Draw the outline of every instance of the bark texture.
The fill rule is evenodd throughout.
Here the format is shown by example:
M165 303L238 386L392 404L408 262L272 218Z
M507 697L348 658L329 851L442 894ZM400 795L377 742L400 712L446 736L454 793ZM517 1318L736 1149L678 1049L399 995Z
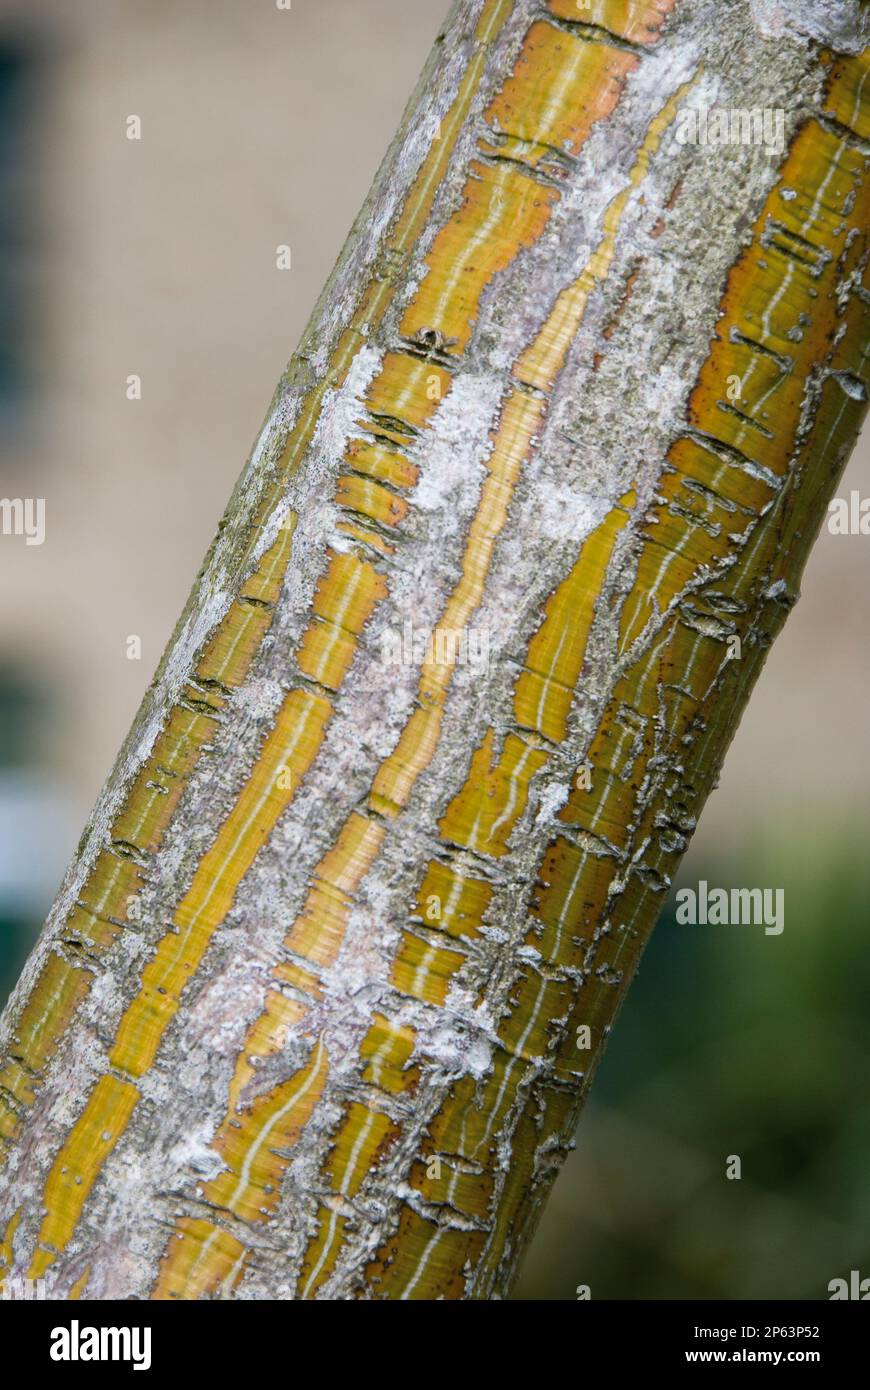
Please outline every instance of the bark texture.
M797 596L801 568L860 423L867 397L870 35L866 10L850 0L729 0L459 0L272 408L187 607L3 1020L0 1065L0 1272L47 1279L50 1297L481 1298L504 1296L565 1151L603 1045L771 640ZM783 143L688 143L688 112L782 112Z

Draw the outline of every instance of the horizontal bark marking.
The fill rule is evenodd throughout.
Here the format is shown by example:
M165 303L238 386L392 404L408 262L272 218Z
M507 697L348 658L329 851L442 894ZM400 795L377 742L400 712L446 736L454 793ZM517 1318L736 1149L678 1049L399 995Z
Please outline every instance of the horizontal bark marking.
M666 20L675 8L677 0L578 0L547 0L547 9L554 15L563 19L600 27L609 33L630 42L643 45L654 44L660 37Z

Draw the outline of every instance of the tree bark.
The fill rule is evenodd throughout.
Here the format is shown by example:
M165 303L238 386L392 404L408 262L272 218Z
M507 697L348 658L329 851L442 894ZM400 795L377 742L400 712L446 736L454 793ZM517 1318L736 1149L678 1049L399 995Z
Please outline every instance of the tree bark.
M507 1295L620 1004L770 643L797 596L802 567L864 413L867 398L870 25L860 4L769 0L458 0L307 332L288 368L181 620L2 1022L0 1067L0 1273L45 1280L52 1298L487 1298ZM714 110L730 120L712 140Z

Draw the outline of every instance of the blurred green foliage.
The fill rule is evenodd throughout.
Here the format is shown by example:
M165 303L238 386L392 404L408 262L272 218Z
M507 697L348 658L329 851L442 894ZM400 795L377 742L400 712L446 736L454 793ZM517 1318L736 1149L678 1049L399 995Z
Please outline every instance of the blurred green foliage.
M870 1030L867 1018L870 972L867 920L870 868L852 828L838 835L815 820L769 839L750 862L690 865L712 887L785 887L785 931L768 937L761 926L677 925L672 898L652 937L597 1074L573 1152L560 1175L525 1263L516 1298L572 1300L578 1285L589 1284L592 1299L829 1298L828 1281L855 1268L870 1276L870 1186L865 1175L870 1145ZM740 1181L725 1177L729 1154L743 1160ZM683 872L676 887L698 882Z
M3 793L4 778L8 774L34 772L38 766L43 734L53 714L51 698L39 676L26 665L0 654L0 797ZM0 878L0 1010L16 981L42 923L23 914L20 905L9 897ZM27 870L37 884L42 879L41 866L34 863ZM11 852L5 844L0 849L5 855Z
M8 996L15 984L28 954L34 943L40 924L22 918L16 914L0 909L0 1011L5 1004Z

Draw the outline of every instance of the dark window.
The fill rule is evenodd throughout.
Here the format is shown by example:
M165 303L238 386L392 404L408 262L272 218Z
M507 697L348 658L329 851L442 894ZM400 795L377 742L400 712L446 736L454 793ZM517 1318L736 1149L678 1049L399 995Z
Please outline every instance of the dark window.
M28 314L28 251L32 233L29 192L32 185L29 154L30 135L32 127L32 82L34 66L30 49L0 38L0 429L6 434L18 425L27 390Z

